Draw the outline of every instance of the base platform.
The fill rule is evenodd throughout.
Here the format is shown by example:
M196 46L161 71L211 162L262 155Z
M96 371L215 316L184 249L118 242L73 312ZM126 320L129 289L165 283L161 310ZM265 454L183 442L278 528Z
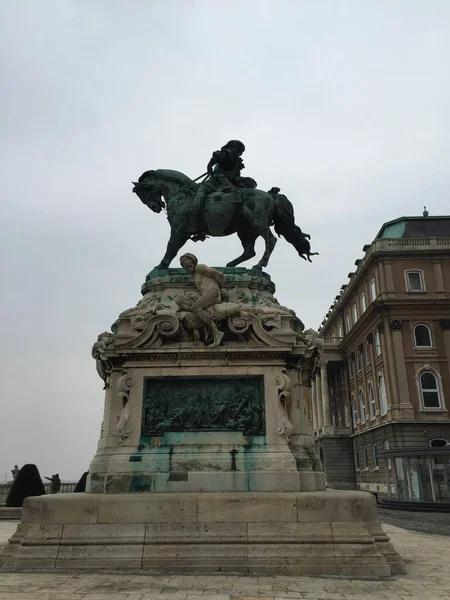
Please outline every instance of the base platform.
M29 498L25 502L21 523L0 557L1 569L12 570L35 569L50 571L136 571L154 573L197 573L282 574L363 578L382 578L406 572L403 561L394 549L377 519L375 498L366 492L327 491L323 492L279 493L214 493L70 494Z

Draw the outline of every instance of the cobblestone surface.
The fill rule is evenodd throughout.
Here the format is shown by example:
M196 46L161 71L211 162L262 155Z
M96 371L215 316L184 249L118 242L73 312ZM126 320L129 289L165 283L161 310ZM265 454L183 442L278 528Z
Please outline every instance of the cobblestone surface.
M0 600L280 600L284 599L327 600L450 600L450 540L444 536L413 532L390 525L385 525L385 530L407 564L408 575L380 581L284 576L267 577L225 576L169 576L85 574L22 573L0 573ZM4 543L14 531L17 523L0 523L0 543Z
M379 519L384 523L393 525L410 530L427 533L436 533L442 535L450 536L450 513L412 512L414 511L402 511L378 508Z

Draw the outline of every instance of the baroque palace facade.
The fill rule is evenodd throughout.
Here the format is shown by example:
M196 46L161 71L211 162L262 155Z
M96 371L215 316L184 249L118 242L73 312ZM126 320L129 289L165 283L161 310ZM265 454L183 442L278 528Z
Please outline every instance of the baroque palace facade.
M316 442L326 473L328 487L368 490L384 498L412 502L450 502L450 216L432 217L425 211L423 217L404 217L384 224L373 242L363 248L364 256L355 262L356 270L348 275L350 281L342 286L319 329L324 351L312 385L314 431Z

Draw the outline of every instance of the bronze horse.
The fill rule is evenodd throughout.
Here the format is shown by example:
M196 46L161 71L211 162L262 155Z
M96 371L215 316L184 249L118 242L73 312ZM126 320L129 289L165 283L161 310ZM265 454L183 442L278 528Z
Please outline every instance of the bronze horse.
M311 253L308 238L295 223L291 202L281 195L279 200L268 193L257 189L237 189L232 192L218 192L210 194L207 198L202 212L197 215L192 212L192 203L198 187L190 178L180 172L172 170L151 170L144 173L134 185L133 190L144 204L158 214L166 207L171 234L165 255L156 269L167 269L181 248L189 239L204 240L206 236L221 237L237 233L244 250L240 256L228 263L226 267L233 267L255 256L255 241L260 235L265 240L265 250L263 256L254 268L260 269L266 266L277 241L270 228L273 224L278 235L282 235L287 241L293 245L301 257L311 262L310 256L318 253Z

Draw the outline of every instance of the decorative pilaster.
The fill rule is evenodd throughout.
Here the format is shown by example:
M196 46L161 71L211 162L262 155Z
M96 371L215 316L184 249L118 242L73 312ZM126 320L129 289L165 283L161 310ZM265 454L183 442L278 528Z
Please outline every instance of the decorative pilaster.
M131 430L127 428L131 413L131 404L129 396L129 392L136 382L125 370L117 382L117 389L119 398L122 400L122 410L114 433L119 436L121 444L129 435L130 437Z
M318 426L317 428L319 434L323 427L323 412L321 392L321 385L320 370L316 371L315 380L316 404L318 419Z
M414 418L414 410L409 397L409 390L404 351L402 332L403 321L400 319L391 319L389 322L391 333L395 366L394 374L396 378L398 394L398 401L400 410L396 409L394 414L394 418Z

